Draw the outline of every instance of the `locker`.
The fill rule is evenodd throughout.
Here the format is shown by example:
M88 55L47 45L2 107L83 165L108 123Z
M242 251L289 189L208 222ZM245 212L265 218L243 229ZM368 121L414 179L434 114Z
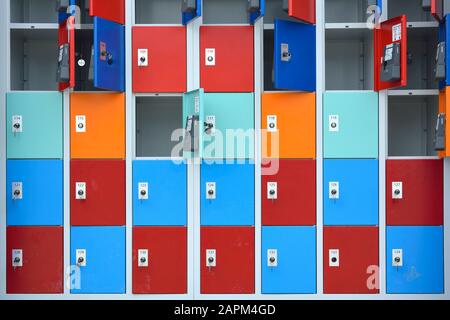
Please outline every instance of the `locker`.
M187 228L183 227L133 227L133 294L182 294L187 293Z
M49 226L54 226L63 225L63 160L7 160L7 167L6 192L7 225L12 226L30 226L34 225Z
M119 24L125 24L125 0L90 0L90 15L99 17L115 22Z
M204 114L205 122L212 125L211 129L205 128L203 135L203 157L211 159L237 158L242 159L254 158L254 98L253 93L206 93L204 97Z
M387 226L387 241L386 264L387 290L387 294L421 294L444 293L444 248L443 227L439 226Z
M312 294L316 293L316 228L311 226L305 227L289 226L291 227L263 227L262 230L262 294Z
M38 159L59 159L63 157L63 131L62 95L57 92L9 92L6 96L7 111L6 116L7 155L8 159L29 159L33 158Z
M324 186L323 190L324 208L324 225L345 225L349 226L360 225L378 225L378 205L379 201L378 194L379 187L378 182L378 160L368 159L343 159L339 160L324 160Z
M6 242L6 273L6 292L9 294L54 294L63 293L63 227L7 227Z
M201 294L251 294L255 292L255 284L254 227L201 227L201 253L200 257L201 273Z
M353 92L326 92L324 95L324 114L323 118L324 150L324 158L378 158L378 94L374 92Z
M422 226L429 225L443 225L443 160L387 160L386 165L386 209L387 225L401 225L405 226L410 225Z
M304 225L311 226L316 224L316 160L267 159L263 162L275 165L273 161L277 162L278 169L275 175L262 175L261 181L262 213L262 224L266 226L297 226Z
M316 97L315 93L264 93L262 96L262 130L262 156L273 158L306 158L313 159L316 155L316 120L315 116L316 112Z
M324 227L324 250L323 254L324 282L324 293L329 294L374 294L379 293L379 280L378 276L379 260L379 242L378 237L379 231L377 227Z
M71 175L70 203L71 209L71 226L118 226L125 225L125 160L72 160L70 165Z
M133 92L177 92L181 93L186 91L187 72L186 27L171 26L157 27L152 26L140 27L132 27L133 47Z
M199 158L203 157L203 139L205 119L204 118L204 89L198 89L183 94L182 102L183 114L183 120L182 127L185 131L183 141L183 157L186 158L199 157Z
M254 92L254 51L253 26L200 26L200 87L204 88L205 92Z
M444 88L444 89L439 92L439 113L444 113L445 115L445 150L437 152L440 158L449 157L450 155L450 110L450 96L450 92L447 91L447 87Z
M121 159L125 158L125 98L124 94L99 93L73 93L71 96L71 106L70 110L71 118L71 159L104 158L117 158Z
M200 204L201 220L201 225L216 226L249 226L254 225L254 164L249 162L243 163L224 163L205 163L201 164L200 193L201 200Z
M126 284L125 227L71 227L71 264L75 269L74 274L78 276L72 276L71 283L71 294L123 294L126 290Z
M186 163L176 163L170 160L135 160L133 163L133 224L140 226L150 225L167 226L185 226L187 223L187 170Z

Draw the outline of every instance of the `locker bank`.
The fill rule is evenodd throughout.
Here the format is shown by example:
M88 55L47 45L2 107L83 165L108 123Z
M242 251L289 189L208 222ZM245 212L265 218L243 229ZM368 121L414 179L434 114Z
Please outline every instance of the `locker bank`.
M0 300L31 299L248 299L339 300L450 299L450 121L446 115L450 107L450 63L447 42L450 38L449 0L9 0L0 4L0 41L6 50L1 51L0 106Z

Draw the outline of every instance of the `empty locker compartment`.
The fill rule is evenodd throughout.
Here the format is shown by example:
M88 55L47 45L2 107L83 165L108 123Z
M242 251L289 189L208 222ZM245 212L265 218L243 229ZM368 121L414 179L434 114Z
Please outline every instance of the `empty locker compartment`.
M58 23L58 16L56 2L55 0L5 0L10 2L10 23Z
M244 24L249 23L248 0L229 0L225 1L221 0L203 0L203 24Z
M435 21L431 14L431 10L424 10L422 6L423 0L387 0L388 7L387 5L388 18L392 18L405 14L407 17L408 22L416 22L431 21Z
M373 11L368 8L373 5L377 5L377 3L382 1L370 0L325 0L325 19L326 23L364 23L373 15ZM398 0L391 0L396 1Z
M182 142L184 131L181 127L183 122L182 115L182 96L168 96L136 97L136 157L182 157Z
M182 24L182 16L181 12L182 4L183 0L134 0L135 4L135 24Z
M392 157L399 156L436 156L437 154L434 148L434 139L436 122L438 111L438 96L390 96L388 100L388 156Z

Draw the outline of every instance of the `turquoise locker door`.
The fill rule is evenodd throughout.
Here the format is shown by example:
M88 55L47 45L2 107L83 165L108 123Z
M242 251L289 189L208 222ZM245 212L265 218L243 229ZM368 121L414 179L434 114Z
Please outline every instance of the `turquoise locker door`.
M362 92L351 91L345 92L326 92L324 95L324 110L323 123L324 145L324 158L378 158L378 94L372 91Z
M203 151L203 143L202 145L204 130L204 89L198 89L183 94L183 119L182 128L184 128L183 147L183 158L202 157Z
M6 95L7 108L6 115L7 155L8 159L61 159L63 156L63 120L62 97L61 93L57 92L11 92Z
M253 93L206 93L204 99L204 117L206 126L203 136L203 158L212 159L237 159L235 158L244 159L253 158L254 154L253 148L254 144L254 97ZM210 129L208 125L212 126Z

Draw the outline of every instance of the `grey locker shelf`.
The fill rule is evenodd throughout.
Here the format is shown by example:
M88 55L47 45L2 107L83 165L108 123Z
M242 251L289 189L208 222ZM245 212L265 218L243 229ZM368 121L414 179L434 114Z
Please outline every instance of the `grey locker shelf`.
M403 14L407 15L407 22L430 21L435 21L430 12L427 12L422 9L422 0L389 0L388 3L388 17L391 18L397 17Z
M182 1L180 0L135 0L135 24L182 24L182 15L181 11Z
M10 0L10 23L58 23L58 15L56 7L56 0Z
M247 0L229 0L225 1L221 0L203 0L203 24L247 24L249 21L249 15L247 10L248 2Z
M369 4L368 0L325 0L325 23L353 23L366 22L370 14L367 14L367 11Z

